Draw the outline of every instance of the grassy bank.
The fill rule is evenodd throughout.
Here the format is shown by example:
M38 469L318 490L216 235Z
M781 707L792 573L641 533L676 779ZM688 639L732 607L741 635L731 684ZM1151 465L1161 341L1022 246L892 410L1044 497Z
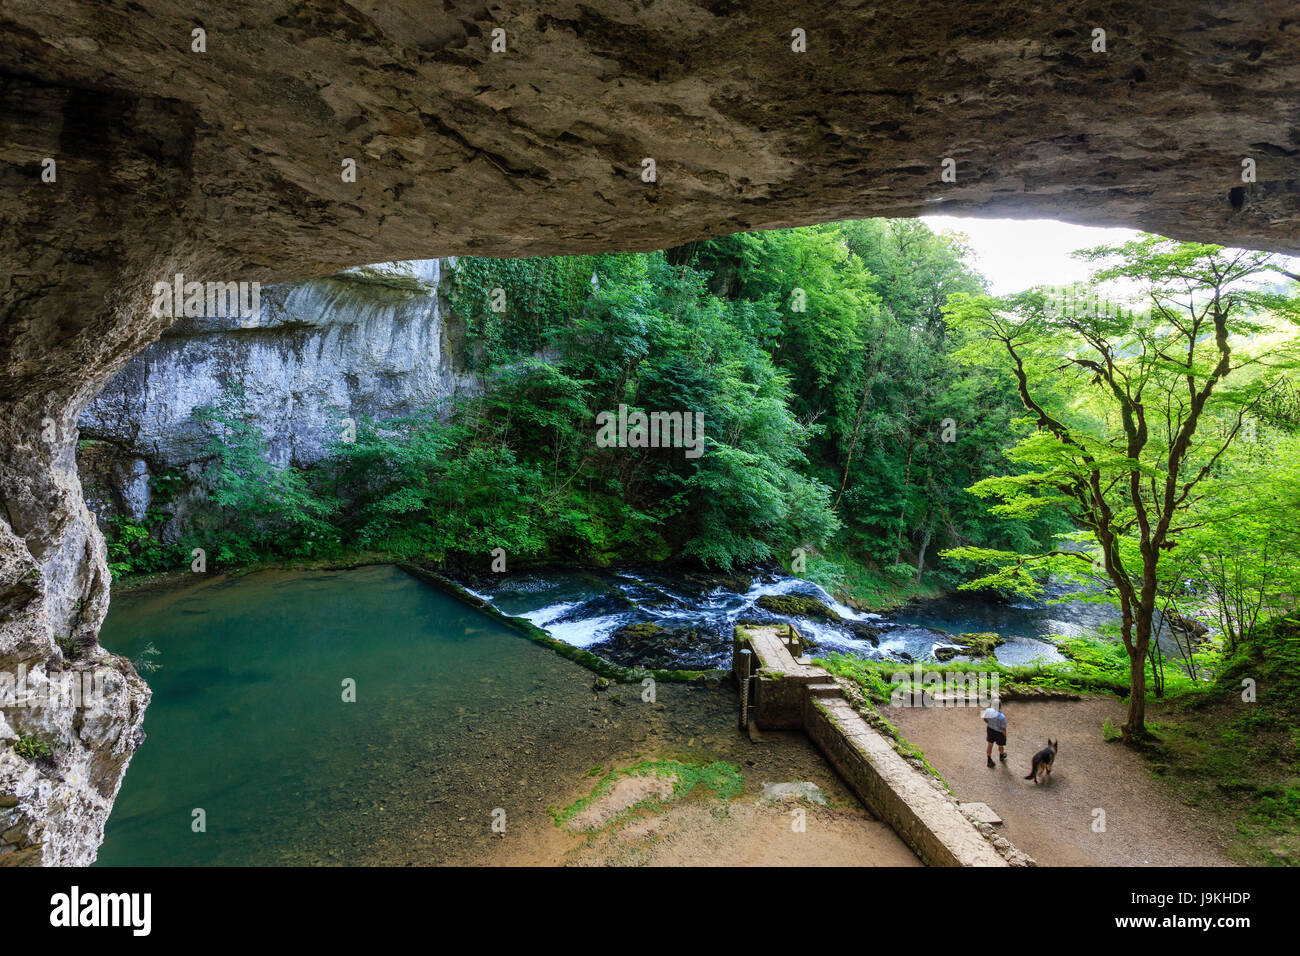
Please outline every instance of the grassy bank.
M1060 639L1055 646L1067 657L1067 661L1013 666L1003 665L991 657L974 660L928 661L918 663L921 674L976 674L997 675L999 692L1005 699L1046 694L1111 693L1123 697L1128 693L1128 663L1121 644L1098 638ZM917 683L915 666L897 661L869 660L833 651L816 662L835 674L852 679L861 686L866 697L875 703L887 702L895 691L904 694L925 690L924 682ZM1195 693L1192 681L1168 672L1166 696Z
M1186 805L1229 818L1237 836L1234 851L1244 864L1293 866L1300 864L1300 618L1282 618L1258 629L1225 665L1212 687L1156 706L1151 713L1155 740L1143 749L1153 773L1175 790Z

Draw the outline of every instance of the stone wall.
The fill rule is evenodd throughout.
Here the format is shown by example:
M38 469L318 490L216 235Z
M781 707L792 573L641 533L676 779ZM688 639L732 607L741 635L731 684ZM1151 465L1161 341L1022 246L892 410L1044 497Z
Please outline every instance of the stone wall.
M869 726L842 697L806 696L804 729L839 773L870 810L889 824L926 864L934 866L1007 866L1007 862L951 800L941 794L893 749L889 742Z
M803 729L863 803L896 831L926 864L934 866L992 866L1025 865L1033 862L1005 840L969 819L954 800L897 753L891 744L860 715L828 672L792 655L781 633L785 626L738 626L735 630L735 660L743 647L752 650L757 674L756 698L750 717L760 729Z

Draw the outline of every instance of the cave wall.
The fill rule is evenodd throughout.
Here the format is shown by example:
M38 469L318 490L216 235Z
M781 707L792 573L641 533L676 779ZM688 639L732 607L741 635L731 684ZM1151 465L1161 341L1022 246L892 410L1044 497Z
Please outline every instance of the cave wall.
M44 674L102 666L121 677L93 719L78 708L4 708L0 734L0 862L78 863L92 859L149 695L130 665L103 653L95 640L109 599L103 542L84 503L75 465L79 415L101 386L172 323L151 311L153 282L180 274L200 280L282 282L319 276L364 263L465 254L529 255L657 248L729 232L854 217L945 213L1051 217L1082 223L1137 226L1172 236L1300 253L1300 131L1300 19L1291 0L1193 0L1172 6L1101 0L1083 9L1057 0L826 4L802 9L774 0L621 0L535 4L465 0L237 0L215 4L152 0L8 0L0 9L0 602L0 673L28 667ZM40 732L52 739L55 754L40 766L15 754L15 735ZM1106 30L1107 52L1092 51L1092 29ZM954 159L957 182L941 181L942 159ZM1257 163L1254 182L1241 181L1243 157ZM806 52L792 50L792 30L805 33Z

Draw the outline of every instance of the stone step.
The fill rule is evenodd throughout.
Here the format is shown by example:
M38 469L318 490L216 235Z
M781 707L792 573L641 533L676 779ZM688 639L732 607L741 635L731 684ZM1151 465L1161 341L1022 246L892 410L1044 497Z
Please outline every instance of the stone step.
M977 822L990 824L996 826L1001 825L1003 821L987 804L980 802L971 802L959 804L963 812Z

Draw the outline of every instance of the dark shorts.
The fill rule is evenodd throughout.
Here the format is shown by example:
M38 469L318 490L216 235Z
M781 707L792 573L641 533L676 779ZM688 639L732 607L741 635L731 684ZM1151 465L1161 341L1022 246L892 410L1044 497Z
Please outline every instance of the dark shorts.
M1006 746L1006 737L1005 732L995 730L991 728L987 728L986 737L987 742L1002 746Z

